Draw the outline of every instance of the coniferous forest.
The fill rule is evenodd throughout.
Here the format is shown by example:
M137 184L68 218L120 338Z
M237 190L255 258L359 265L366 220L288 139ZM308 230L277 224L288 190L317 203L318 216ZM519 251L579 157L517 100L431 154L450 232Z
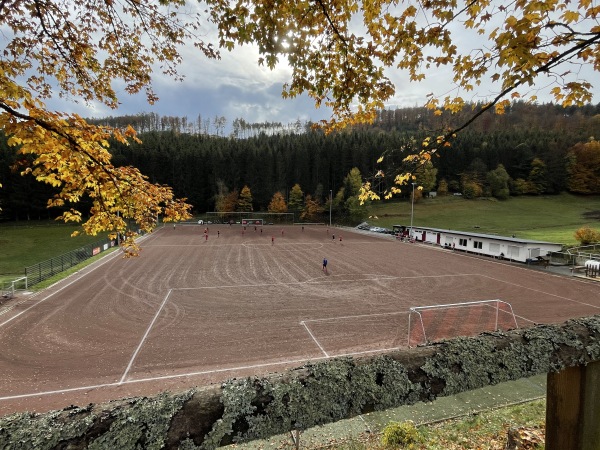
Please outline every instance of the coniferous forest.
M143 143L126 146L115 143L111 146L114 165L135 165L153 182L171 186L178 197L185 197L197 213L217 210L223 198L249 187L253 211L266 211L278 191L288 203L294 186L316 205L326 205L331 191L337 213L342 214L343 206L356 191L356 168L365 179L381 170L388 175L405 169L403 159L410 151L415 151L422 139L446 127L464 123L480 105L471 105L460 114L435 116L431 111L418 107L381 111L373 125L359 126L328 135L306 123L283 125L279 123L252 124L239 118L228 124L224 117L191 121L186 118L160 117L155 114L105 118L94 122L114 126L133 125ZM502 115L485 113L459 134L450 147L442 151L422 173L417 170L417 180L428 190L436 190L440 193L460 193L466 197L489 196L505 199L515 195L556 194L565 191L581 194L600 194L600 145L595 139L600 137L600 105L564 108L553 104L535 105L516 102ZM53 195L52 188L20 174L18 156L2 137L0 141L0 219L5 220L32 220L52 218L60 212L46 209L47 199ZM385 176L372 185L376 192L388 188L394 176ZM387 155L380 165L376 160L383 154Z

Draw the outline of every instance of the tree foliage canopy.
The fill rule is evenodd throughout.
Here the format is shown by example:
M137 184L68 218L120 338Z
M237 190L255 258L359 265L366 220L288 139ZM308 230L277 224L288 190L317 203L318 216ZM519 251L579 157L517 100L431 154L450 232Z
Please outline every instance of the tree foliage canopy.
M251 0L205 0L211 8L212 19L219 26L221 47L232 48L237 44L257 43L261 54L259 62L273 68L283 57L293 70L291 82L285 86L284 95L294 96L306 92L319 104L324 102L333 108L335 118L327 125L334 127L356 121L369 120L397 92L386 69L402 69L408 72L412 81L422 81L443 66L450 68L457 91L442 99L431 97L430 107L457 111L466 103L462 96L488 80L496 87L497 95L489 103L501 112L510 99L525 96L536 99L534 85L541 75L553 86L551 92L556 101L565 105L580 104L592 99L591 81L580 78L578 67L590 64L596 71L600 66L600 27L597 22L600 8L593 0L563 1L552 0L501 2L482 0L459 2L452 0L421 1L373 0L338 0L307 2L284 0L264 3ZM476 48L461 48L455 33L460 30L478 38L468 42L477 42Z
M572 192L583 194L600 194L600 141L591 140L590 142L578 144L572 147L567 155L567 171L569 175L568 185Z
M127 218L133 218L142 230L149 231L155 224L160 213L167 220L179 220L188 216L189 205L175 198L170 188L151 183L134 167L115 167L107 150L109 139L125 143L136 139L132 128L120 129L91 125L77 115L49 111L44 102L51 97L65 97L77 102L99 102L115 109L118 105L117 88L131 94L144 90L150 104L158 99L151 88L150 75L157 64L166 74L178 78L177 68L180 58L177 48L183 41L192 40L200 22L184 10L185 3L178 0L161 0L160 4L147 0L128 0L99 2L69 2L8 0L0 3L3 49L0 59L0 127L9 138L8 144L19 148L20 153L32 155L32 162L23 168L23 172L32 173L38 180L59 188L59 193L48 202L50 206L74 204L84 198L90 198L92 205L89 218L82 227L90 235L105 230L125 232ZM81 221L83 213L74 207L61 216L66 221ZM195 43L208 58L217 56L211 46L199 41ZM125 244L129 254L136 254L137 248L131 234Z
M284 197L282 193L278 191L273 196L267 208L268 212L277 213L286 213L288 208Z
M302 210L304 203L304 194L299 184L297 182L291 189L289 195L288 208L293 211Z
M439 115L459 112L470 100L483 98L480 89L486 88L484 107L459 126L442 129L427 137L406 156L406 167L394 177L398 186L414 180L413 172L481 113L492 108L501 114L513 99L523 98L536 102L540 85L563 106L584 104L592 99L592 83L583 75L582 66L589 66L594 72L600 69L600 26L597 21L600 8L593 0L554 0L499 2L488 0L457 1L453 0L412 0L401 2L394 0L338 0L307 2L284 0L265 3L252 0L207 0L220 33L220 45L228 49L237 44L258 43L261 55L259 63L273 67L284 59L292 69L291 81L284 86L284 97L308 93L318 105L325 104L333 109L333 118L324 125L329 129L336 129L354 123L368 121L397 93L391 74L397 69L407 72L411 81L418 82L446 70L455 87L444 97L431 93L426 104ZM379 198L368 183L363 190L362 199ZM400 190L395 187L384 194L389 197ZM376 176L385 176L381 170Z
M240 192L239 197L237 202L237 206L236 210L240 212L253 212L253 200L250 188L248 186L244 186Z

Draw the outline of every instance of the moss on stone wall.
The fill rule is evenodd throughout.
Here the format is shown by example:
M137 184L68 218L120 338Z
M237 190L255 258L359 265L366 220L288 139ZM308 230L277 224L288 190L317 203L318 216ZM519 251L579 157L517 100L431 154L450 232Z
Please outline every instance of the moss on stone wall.
M165 447L167 433L174 415L193 395L196 390L190 390L176 395L164 393L152 398L134 398L109 404L107 409L96 410L91 405L85 408L71 407L61 411L55 411L45 414L32 414L26 413L9 416L0 419L0 449L5 450L40 450L66 448L70 450L83 449L160 449Z
M413 349L365 358L340 358L304 366L281 374L261 378L255 377L228 381L221 386L200 391L191 390L175 395L165 393L153 398L136 398L91 408L75 408L44 414L18 414L0 419L0 449L56 449L60 448L127 449L146 448L211 449L228 443L266 437L297 428L305 428L353 416L365 412L424 401L489 385L583 364L600 359L600 315L567 322L561 325L540 325L530 329L499 333L488 333L472 338L459 338Z

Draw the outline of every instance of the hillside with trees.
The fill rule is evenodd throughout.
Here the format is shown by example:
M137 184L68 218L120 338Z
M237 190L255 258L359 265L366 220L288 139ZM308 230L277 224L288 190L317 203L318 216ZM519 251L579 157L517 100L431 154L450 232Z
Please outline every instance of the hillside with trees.
M175 196L185 198L194 206L194 212L243 210L247 211L288 210L301 217L309 195L311 212L304 213L314 218L317 210L328 210L331 195L333 213L340 220L356 221L361 218L360 207L356 202L358 178L368 179L379 171L391 173L405 168L403 159L412 149L412 144L435 129L439 129L464 119L461 114L437 116L425 108L406 108L381 111L373 125L359 125L347 130L328 134L312 129L308 123L296 126L294 133L281 128L280 124L253 126L244 122L244 129L262 131L243 138L235 132L226 137L200 131L184 132L187 119L163 121L154 115L140 115L139 121L134 121L142 143L126 144L111 142L112 163L116 166L135 166L153 183L172 186ZM600 105L594 106L564 108L554 105L536 106L517 102L502 115L487 113L456 137L451 146L414 171L424 192L436 189L440 194L459 193L466 197L492 196L503 200L515 195L555 194L566 191L578 194L600 194L600 145L593 138L600 135ZM52 187L35 182L31 176L19 176L19 168L26 156L18 155L1 139L0 183L6 187L0 191L3 220L23 220L53 217L61 213L59 208L46 209L47 199L52 196ZM385 191L393 181L391 177L374 178L373 190ZM132 117L104 119L111 126L124 126ZM382 165L376 162L382 154L387 155ZM400 196L410 194L407 188Z

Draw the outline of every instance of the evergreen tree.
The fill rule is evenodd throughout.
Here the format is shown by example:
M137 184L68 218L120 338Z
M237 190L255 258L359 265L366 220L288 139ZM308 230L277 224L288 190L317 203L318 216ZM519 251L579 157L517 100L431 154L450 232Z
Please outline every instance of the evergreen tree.
M547 182L547 175L546 164L542 160L538 158L534 158L531 164L531 170L529 174L528 180L531 186L532 193L539 194L546 192Z
M252 212L253 208L252 204L253 200L250 188L245 185L240 192L239 197L237 203L237 211L244 212Z
M486 179L491 191L491 195L499 199L504 200L508 199L510 194L509 185L510 177L502 164L499 164L495 170L488 172Z
M355 167L350 170L344 181L343 187L340 191L344 202L341 204L342 214L345 220L353 224L361 221L367 216L366 205L361 203L359 199L360 190L362 185L362 177L359 169ZM335 199L341 194L339 192Z
M295 184L292 188L289 195L288 206L289 210L294 211L298 211L302 210L304 203L304 194L299 184Z

